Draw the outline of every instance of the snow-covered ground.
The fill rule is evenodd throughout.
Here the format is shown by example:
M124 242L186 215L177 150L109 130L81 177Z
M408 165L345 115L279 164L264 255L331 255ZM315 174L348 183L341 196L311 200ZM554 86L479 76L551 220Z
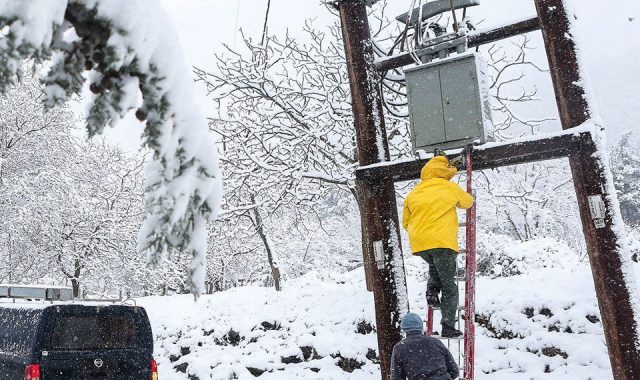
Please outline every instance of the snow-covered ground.
M249 286L205 296L195 302L192 296L154 297L138 300L149 312L156 338L155 353L163 379L268 379L374 379L378 377L377 350L372 295L365 290L363 271L359 269L349 273L322 276L314 272L286 283L284 290L278 293L271 288ZM547 238L510 248L516 257L510 265L519 265L518 275L492 279L482 276L478 282L478 318L476 371L478 379L611 379L610 368L589 265ZM407 257L406 262L411 310L424 314L425 266L419 258ZM545 255L554 266L544 268Z

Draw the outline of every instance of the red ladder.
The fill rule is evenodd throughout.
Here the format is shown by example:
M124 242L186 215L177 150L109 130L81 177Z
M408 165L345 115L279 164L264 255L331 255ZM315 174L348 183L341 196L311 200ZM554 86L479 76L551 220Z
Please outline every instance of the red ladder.
M475 331L475 290L476 268L476 202L474 199L474 204L466 212L466 223L464 227L466 228L465 273L464 279L465 285L464 326L462 363L464 380L474 380ZM466 189L469 194L474 194L472 184L472 173L473 169L472 154L473 151L470 145L464 152L465 156L467 180ZM428 305L426 335L433 336L433 324L434 308ZM448 339L450 343L453 340L458 341L458 353L460 353L460 339ZM460 323L461 314L458 313L458 326Z

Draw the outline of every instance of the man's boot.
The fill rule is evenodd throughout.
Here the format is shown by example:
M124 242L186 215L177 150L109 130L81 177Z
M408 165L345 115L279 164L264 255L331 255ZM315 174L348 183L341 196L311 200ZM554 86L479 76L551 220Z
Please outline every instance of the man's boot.
M429 306L436 307L440 307L441 305L439 297L437 293L432 293L428 291L427 291L426 295L427 303Z
M439 294L440 294L442 285L435 266L430 264L429 267L429 278L427 284L426 293L427 305L434 307L440 307L441 305Z
M457 338L462 336L463 335L462 331L458 330L454 327L446 325L447 324L442 324L442 331L441 336L445 338Z

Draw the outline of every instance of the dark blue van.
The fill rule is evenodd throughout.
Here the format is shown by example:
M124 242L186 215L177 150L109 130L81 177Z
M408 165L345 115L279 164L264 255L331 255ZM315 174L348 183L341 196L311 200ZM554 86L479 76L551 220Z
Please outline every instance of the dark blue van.
M0 380L76 380L98 379L121 380L157 380L158 376L156 364L153 358L153 338L148 316L143 308L124 305L39 304L21 303L0 303Z

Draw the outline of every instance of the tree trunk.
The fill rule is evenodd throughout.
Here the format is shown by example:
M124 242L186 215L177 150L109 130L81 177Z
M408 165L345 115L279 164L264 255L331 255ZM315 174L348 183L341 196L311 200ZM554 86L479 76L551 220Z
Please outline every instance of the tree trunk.
M281 289L280 280L281 282L281 276L280 271L278 265L280 264L274 261L272 248L265 230L264 231L263 221L259 211L257 207L252 209L254 216L254 224L259 235L262 241L266 251L269 264L276 291L280 291ZM255 204L255 200L252 196L252 203Z
M74 275L71 279L72 286L74 298L79 298L80 296L80 283L79 279L81 272L82 267L79 259L76 259L74 263Z
M362 250L363 254L363 263L365 275L365 283L367 291L373 292L373 280L371 271L372 271L371 264L372 260L369 256L369 253L365 239L361 239ZM360 218L361 226L360 224L361 234L362 237L366 236L366 214L362 207L362 195L358 193L357 189L350 189L356 201L359 210Z
M224 290L226 290L226 264L224 260L222 259L221 258L222 267L220 280L219 285L221 291Z

